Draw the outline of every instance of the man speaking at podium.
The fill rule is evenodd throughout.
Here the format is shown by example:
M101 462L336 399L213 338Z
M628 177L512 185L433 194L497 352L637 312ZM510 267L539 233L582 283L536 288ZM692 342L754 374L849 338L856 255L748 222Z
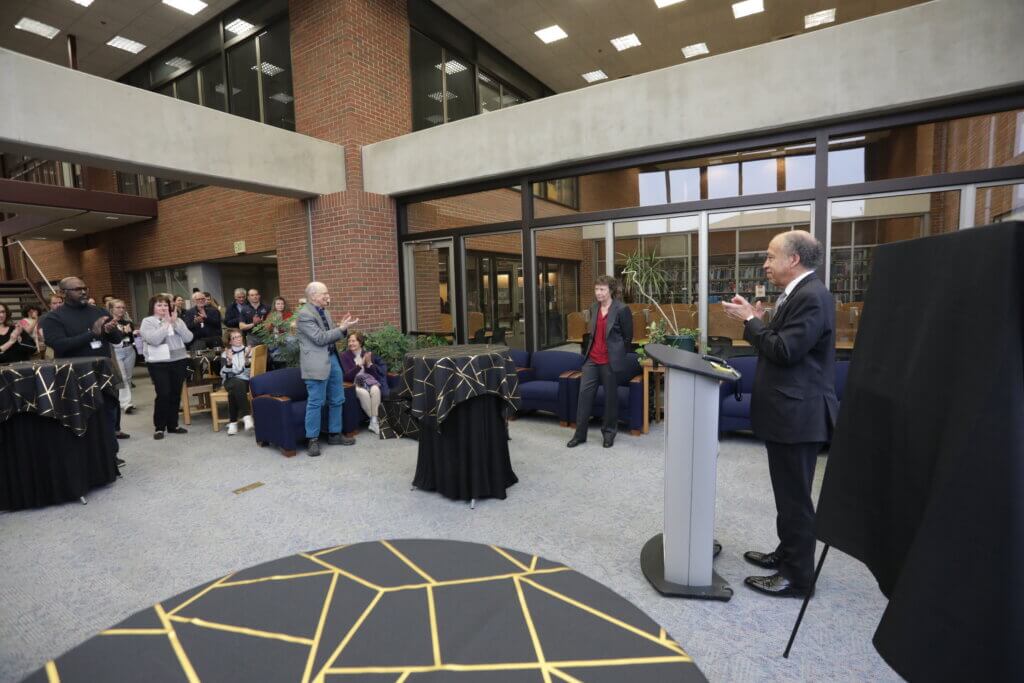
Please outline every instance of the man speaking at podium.
M777 509L778 546L771 552L748 551L743 556L754 565L777 571L772 575L746 577L745 584L760 592L782 597L804 597L812 586L815 542L814 513L811 489L817 457L824 443L829 441L839 408L834 389L834 304L828 289L814 273L822 260L822 244L806 231L794 230L772 238L763 268L771 284L786 288L776 301L771 322L765 322L763 305L753 306L739 295L723 305L729 317L744 321L744 337L759 353L751 400L751 420L754 434L766 442L770 476Z

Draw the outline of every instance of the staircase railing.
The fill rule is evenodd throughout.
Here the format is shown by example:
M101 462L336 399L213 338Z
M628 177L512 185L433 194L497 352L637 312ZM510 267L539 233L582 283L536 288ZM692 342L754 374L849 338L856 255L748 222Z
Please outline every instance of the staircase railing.
M50 294L57 294L56 290L28 251L21 242L16 240L5 244L4 247L9 248L18 247L19 253L20 270L23 279L42 305L47 305L49 301L48 296L44 295L42 284L48 288Z

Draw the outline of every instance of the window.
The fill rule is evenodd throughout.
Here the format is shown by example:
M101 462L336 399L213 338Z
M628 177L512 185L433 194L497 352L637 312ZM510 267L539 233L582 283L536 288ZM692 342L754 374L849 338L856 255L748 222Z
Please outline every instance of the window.
M226 102L226 89L221 57L217 57L199 68L203 106L223 111L227 111Z
M264 122L282 128L295 130L294 99L292 88L289 36L289 23L284 21L275 25L259 36L259 51L261 62L260 76L262 83Z
M501 103L500 84L494 79L480 71L478 78L478 90L480 98L480 109L481 113L495 111L501 108Z
M519 192L511 188L486 191L408 204L407 212L408 230L411 233L521 220L522 216L522 200Z
M570 208L578 208L578 178L561 178L532 184L534 197L558 204Z
M227 53L228 61L228 73L231 90L229 100L230 112L256 121L260 120L260 104L255 41L249 41L234 48Z
M195 104L199 104L199 96L198 71L193 71L175 82L176 93L177 99L187 101Z
M474 76L475 68L465 60L455 58L446 51L446 60L444 64L445 97L447 110L446 121L453 121L472 116L478 113L474 83ZM436 68L441 71L441 64L437 63Z
M411 31L411 50L413 129L418 130L444 123L443 70L436 68L443 61L443 51L437 44L416 31Z

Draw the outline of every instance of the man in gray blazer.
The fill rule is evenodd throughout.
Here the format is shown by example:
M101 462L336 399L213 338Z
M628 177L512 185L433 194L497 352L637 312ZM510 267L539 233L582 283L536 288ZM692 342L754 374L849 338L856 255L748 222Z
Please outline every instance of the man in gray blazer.
M336 326L327 310L330 304L330 296L327 288L322 282L312 282L306 287L305 294L308 303L301 308L297 317L297 328L300 350L300 364L301 376L306 385L308 394L305 417L305 434L308 440L308 455L314 457L320 455L319 439L323 406L326 400L329 407L328 445L353 445L355 440L342 434L342 406L344 402L344 389L343 374L336 343L346 336L348 327L359 322L346 313L340 324Z

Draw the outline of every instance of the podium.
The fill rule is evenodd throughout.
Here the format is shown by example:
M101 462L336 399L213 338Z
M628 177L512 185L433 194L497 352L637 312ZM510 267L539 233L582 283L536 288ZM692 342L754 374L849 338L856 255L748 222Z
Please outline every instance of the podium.
M718 439L719 381L724 380L739 380L740 374L726 364L707 360L701 355L658 344L650 344L645 347L647 355L667 368L665 384L665 454L664 533L651 537L641 551L641 567L646 578L662 595L728 601L733 593L727 582L713 570L715 494Z

